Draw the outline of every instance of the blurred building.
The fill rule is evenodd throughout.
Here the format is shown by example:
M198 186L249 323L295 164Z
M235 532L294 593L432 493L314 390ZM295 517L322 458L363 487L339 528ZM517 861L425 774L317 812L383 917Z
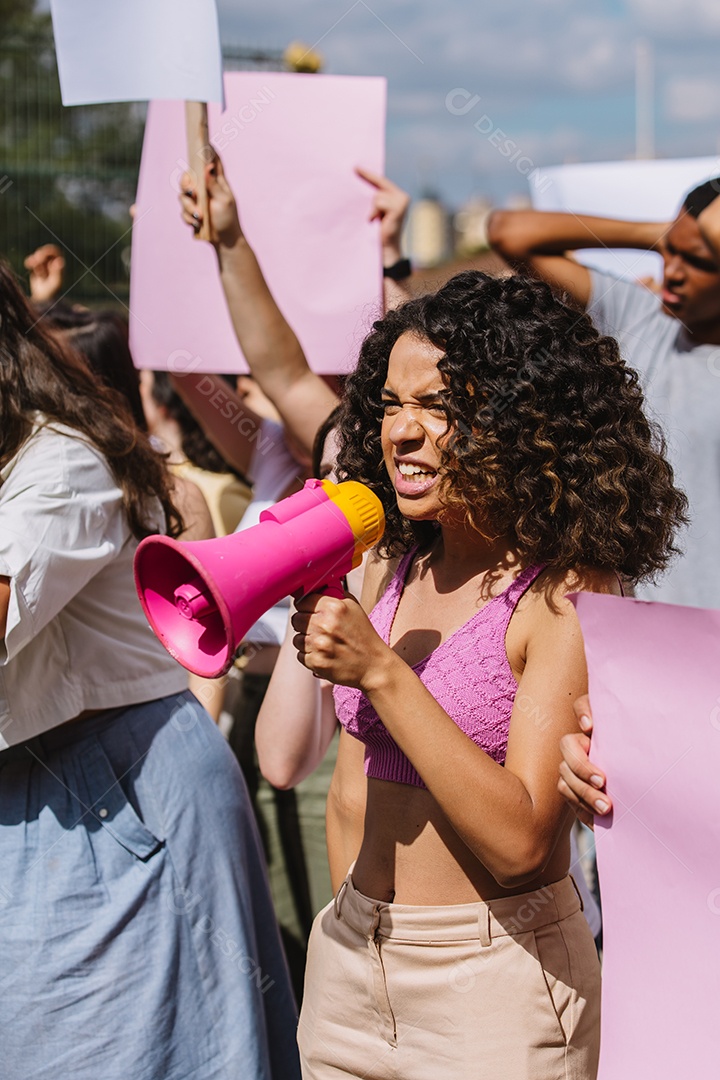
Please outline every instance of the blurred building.
M518 210L532 209L532 201L529 194L519 193L511 194L506 200L505 205L507 209Z
M436 266L446 261L452 253L452 228L449 212L435 196L427 195L413 203L410 209L404 239L404 246L414 266L421 268Z
M453 222L455 235L455 251L458 256L469 256L487 250L488 246L487 233L487 221L492 209L490 201L483 197L474 197L467 202L455 215Z

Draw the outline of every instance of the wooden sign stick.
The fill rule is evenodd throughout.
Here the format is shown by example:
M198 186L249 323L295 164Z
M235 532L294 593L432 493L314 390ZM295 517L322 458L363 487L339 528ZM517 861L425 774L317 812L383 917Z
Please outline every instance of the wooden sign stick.
M198 209L202 217L201 227L195 234L196 238L213 242L217 239L210 219L208 194L205 182L205 166L214 159L215 153L209 141L207 104L203 102L185 101L188 163L196 178Z

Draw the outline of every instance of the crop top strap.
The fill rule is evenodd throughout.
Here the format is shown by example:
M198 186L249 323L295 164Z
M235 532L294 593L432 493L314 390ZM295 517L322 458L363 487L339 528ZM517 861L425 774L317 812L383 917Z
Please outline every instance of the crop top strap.
M372 624L380 636L387 641L388 635L404 586L410 565L418 550L417 544L404 555L400 561L390 582L372 610L370 617Z
M418 551L419 545L415 545L403 556L398 565L391 583L391 588L403 589L410 565Z
M519 601L524 594L532 585L548 564L540 563L525 568L520 572L506 589L496 597L494 603L498 605L500 610L494 617L493 621L498 622L498 628L506 628Z
M540 563L527 567L521 571L510 584L502 595L506 597L507 601L514 607L522 596L531 586L540 574L546 567L546 563Z

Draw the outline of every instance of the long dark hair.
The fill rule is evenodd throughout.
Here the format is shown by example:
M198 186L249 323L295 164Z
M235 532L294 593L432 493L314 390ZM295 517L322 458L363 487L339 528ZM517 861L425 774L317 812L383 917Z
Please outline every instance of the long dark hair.
M154 370L151 394L155 402L166 410L169 417L176 422L180 430L181 448L189 462L201 469L219 474L235 472L210 442L199 424L180 396L173 388L168 372Z
M90 319L65 331L68 343L85 357L90 368L105 385L119 390L128 401L135 422L142 431L147 431L147 424L142 405L139 386L139 374L133 363L129 347L127 322L119 313L108 310L91 313Z
M343 475L367 483L382 499L387 517L381 551L389 555L408 550L415 542L427 548L438 531L435 522L412 523L400 515L393 487L383 465L380 430L382 416L381 399L391 348L407 332L443 350L437 367L442 376L449 433L442 454L444 502L463 511L467 523L492 537L509 536L525 563L544 562L564 571L585 566L611 568L636 581L664 569L675 551L674 531L686 521L687 499L675 486L660 431L647 420L636 373L623 362L616 340L599 334L588 318L560 301L545 283L519 277L493 278L477 271L458 274L435 294L411 301L378 321L362 346L356 371L348 378L340 422L339 468Z
M133 421L127 402L119 392L104 385L95 377L80 354L59 342L58 338L43 325L21 291L9 266L0 259L0 468L14 455L31 434L36 414L74 429L89 439L104 456L123 494L123 502L131 531L139 540L154 530L151 525L151 502L156 498L163 504L169 535L178 535L182 527L181 518L171 499L171 483L164 461Z

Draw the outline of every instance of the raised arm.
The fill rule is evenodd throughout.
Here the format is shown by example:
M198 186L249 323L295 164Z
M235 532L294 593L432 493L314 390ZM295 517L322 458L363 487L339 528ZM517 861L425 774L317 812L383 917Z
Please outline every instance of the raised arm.
M408 284L411 272L409 261L403 258L401 244L404 222L410 203L409 195L386 177L358 167L355 172L375 189L375 193L369 221L380 221L380 236L383 268L391 273L385 275L383 280L384 302L385 312L392 309L411 299ZM393 276L393 271L404 274L407 269L406 276Z
M252 372L261 388L276 407L287 430L307 455L311 455L315 435L320 425L338 403L338 398L321 377L310 369L297 337L281 312L265 280L259 263L242 230L233 193L225 177L220 158L206 167L209 210L218 239L215 245L222 285L237 338ZM182 206L184 221L196 228L200 225L200 213L191 179L187 174L183 178Z
M241 398L220 375L190 372L171 372L170 376L173 387L191 411L206 436L221 456L241 475L246 475L251 463L262 418L246 405Z
M584 308L588 305L591 295L591 276L587 268L568 256L569 252L584 248L633 248L656 251L668 227L668 223L626 221L568 213L546 212L530 210L497 210L491 215L488 225L488 239L493 250L515 269L542 278L570 295Z
M701 212L697 220L703 238L718 258L720 258L720 197L714 199L706 209Z

